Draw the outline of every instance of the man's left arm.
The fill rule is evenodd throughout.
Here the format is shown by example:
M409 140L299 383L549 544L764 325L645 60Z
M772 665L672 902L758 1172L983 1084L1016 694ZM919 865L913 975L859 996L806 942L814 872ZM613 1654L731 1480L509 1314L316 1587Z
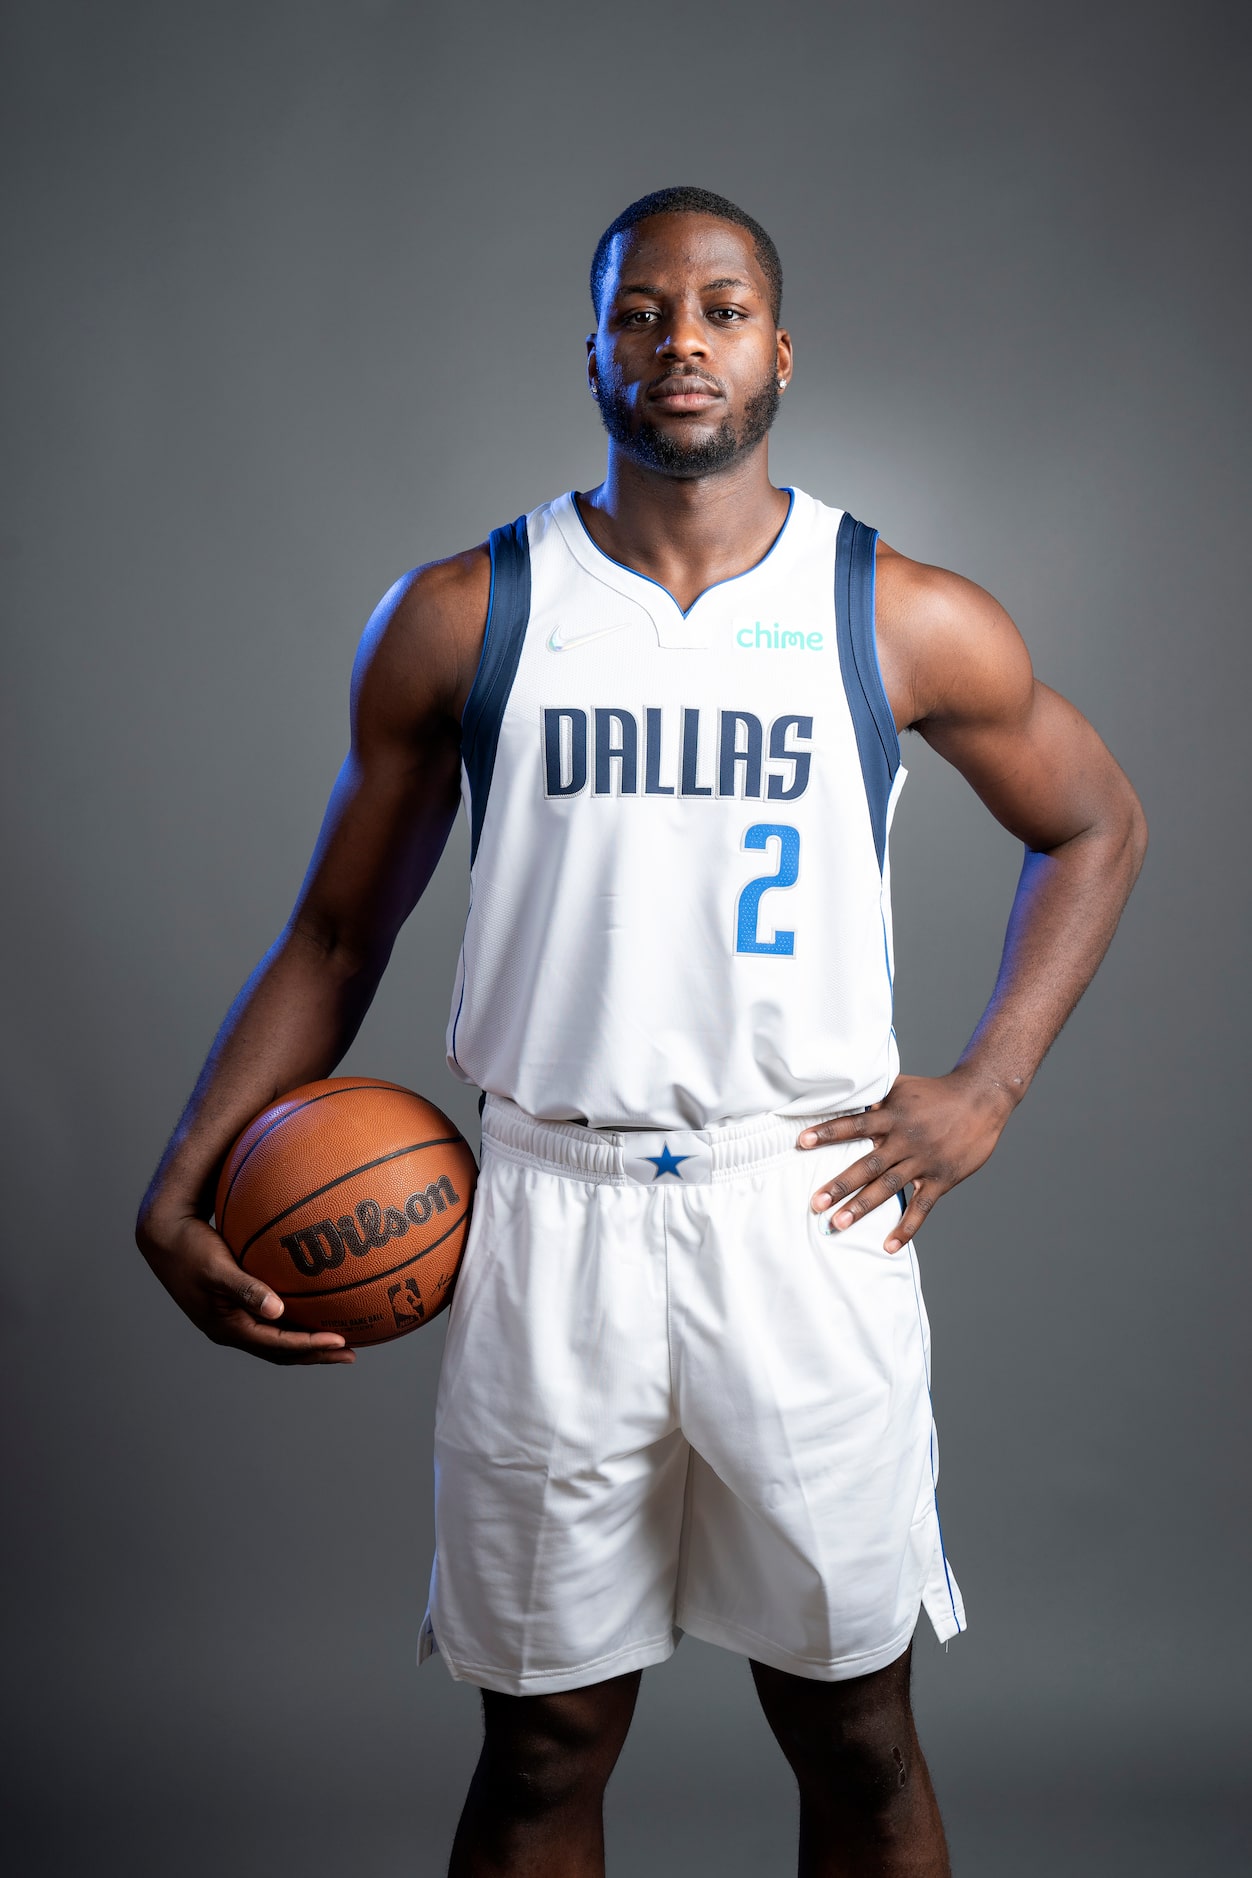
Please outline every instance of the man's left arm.
M884 1099L862 1114L835 1119L800 1134L800 1147L868 1139L872 1150L812 1196L814 1211L834 1211L832 1225L840 1230L912 1184L910 1202L884 1245L892 1253L907 1244L940 1197L986 1162L1041 1061L1100 964L1142 863L1147 828L1137 794L1093 728L1071 704L1036 679L1024 643L1009 617L985 591L957 576L913 562L879 546L877 628L884 682L899 727L912 727L965 777L999 822L1024 842L1026 852L992 997L954 1070L936 1079L901 1074Z

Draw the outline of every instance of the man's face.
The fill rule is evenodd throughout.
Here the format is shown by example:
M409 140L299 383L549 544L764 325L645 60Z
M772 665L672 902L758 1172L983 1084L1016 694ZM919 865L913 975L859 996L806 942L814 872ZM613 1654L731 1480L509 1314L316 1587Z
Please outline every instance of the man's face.
M671 476L693 478L730 468L763 440L777 411L779 379L790 376L790 337L774 326L768 288L749 233L733 224L695 213L657 215L615 238L603 291L598 331L588 340L588 375L608 434L620 451L643 466Z

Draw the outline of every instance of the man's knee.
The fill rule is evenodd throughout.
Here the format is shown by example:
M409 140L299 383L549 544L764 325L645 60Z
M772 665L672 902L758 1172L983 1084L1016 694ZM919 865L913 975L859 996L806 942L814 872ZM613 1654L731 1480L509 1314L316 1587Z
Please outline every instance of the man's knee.
M860 1716L828 1727L804 1723L780 1736L780 1742L807 1799L858 1813L892 1812L907 1798L914 1771L916 1740L910 1720L879 1715L875 1718Z
M537 1817L575 1805L598 1805L625 1738L637 1692L638 1676L551 1695L518 1698L484 1692L485 1742L478 1772L494 1806L518 1820Z
M920 1755L908 1694L907 1663L891 1666L891 1671L845 1683L814 1683L772 1671L757 1675L758 1688L770 1726L795 1773L806 1803L864 1817L894 1815L909 1803Z
M807 1797L823 1805L865 1817L894 1815L909 1804L914 1768L915 1743L911 1728L887 1726L844 1731L824 1754L813 1757L802 1783Z

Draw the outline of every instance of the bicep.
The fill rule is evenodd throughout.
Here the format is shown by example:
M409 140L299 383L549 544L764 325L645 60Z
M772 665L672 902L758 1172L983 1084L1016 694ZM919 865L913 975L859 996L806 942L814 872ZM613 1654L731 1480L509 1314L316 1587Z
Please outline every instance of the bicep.
M460 801L460 738L456 707L463 661L459 637L437 609L423 603L420 574L396 585L373 615L362 638L353 672L351 745L332 790L314 852L291 922L320 945L359 959L385 954L432 874L448 838Z
M1117 765L1093 727L1070 702L1034 678L1025 701L1014 699L1004 713L964 717L957 713L938 715L917 726L928 743L961 773L998 821L1031 849L1048 851L1094 828L1101 820L1110 797L1124 781Z
M443 737L433 735L428 750L415 753L350 750L333 787L315 850L293 914L293 923L323 945L364 957L387 949L426 886L444 848L459 806L459 759Z

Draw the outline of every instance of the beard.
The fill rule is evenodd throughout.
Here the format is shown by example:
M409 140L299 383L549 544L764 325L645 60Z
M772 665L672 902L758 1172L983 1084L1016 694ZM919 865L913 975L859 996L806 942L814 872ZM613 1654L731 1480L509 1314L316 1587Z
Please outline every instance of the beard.
M713 433L689 441L646 420L637 428L632 428L629 407L621 389L601 383L595 393L604 427L612 441L639 465L672 477L695 478L715 474L731 467L758 445L767 434L777 414L781 398L775 376L771 373L759 389L746 398L740 427L736 428L728 415Z

